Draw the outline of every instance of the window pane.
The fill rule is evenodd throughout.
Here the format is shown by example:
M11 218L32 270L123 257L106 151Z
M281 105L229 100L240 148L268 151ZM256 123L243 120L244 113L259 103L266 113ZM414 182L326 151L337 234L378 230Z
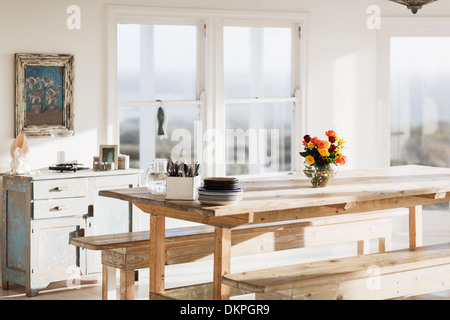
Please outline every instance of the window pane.
M141 107L132 107L128 108L119 108L120 128L120 153L125 154L130 156L130 168L140 168L140 151L139 147L140 139L140 113Z
M197 66L197 26L161 25L138 25L118 24L117 30L118 58L118 92L119 100L123 102L130 101L181 100L196 100Z
M450 167L450 93L448 89L450 85L450 38L393 38L391 42L391 104L392 108L391 115L391 161L392 165L405 164L417 164L446 167Z
M226 105L226 116L226 175L252 174L269 172L286 171L291 170L291 148L293 107L292 103L271 103L263 104L260 103L256 104L244 104Z
M391 38L391 165L413 164L446 167L450 167L450 93L448 89L450 85L450 38L408 38ZM430 206L434 208L448 208L448 203Z
M291 97L291 28L238 27L224 27L224 72L225 96L227 99L250 98L257 98Z
M167 137L161 137L157 135L158 128L157 117L158 107L126 107L120 108L120 152L126 154L130 155L130 167L146 169L153 158L166 158L171 155L176 160L183 160L192 161L196 158L194 140L194 128L196 121L200 121L198 106L165 106L164 108L167 119Z
M140 56L140 49L141 45L140 40L140 25L131 25L119 24L117 27L117 63L118 85L118 97L120 101L144 101L150 98L144 94L144 91L140 84L140 72L141 65Z

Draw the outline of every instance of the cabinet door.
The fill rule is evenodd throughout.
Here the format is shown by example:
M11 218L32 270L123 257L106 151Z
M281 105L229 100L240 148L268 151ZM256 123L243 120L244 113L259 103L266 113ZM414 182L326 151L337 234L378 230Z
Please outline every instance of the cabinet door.
M123 189L137 186L138 182L138 174L134 175L98 177L91 179L89 187L91 211L93 216L88 217L86 223L86 229L87 235L98 235L119 233L123 233L132 231L132 205L125 201L104 197L98 196L99 191L104 190ZM101 252L91 250L87 250L87 274L101 272Z
M31 188L30 183L26 180L8 178L4 178L3 182L2 199L2 269L2 280L4 283L9 282L13 282L24 286L26 282L26 275L30 267L29 261L30 227L31 213L30 215L31 205Z
M64 218L35 220L31 222L31 242L30 249L31 255L30 286L27 291L31 290L31 295L36 292L44 288L51 282L55 281L66 280L80 275L79 266L84 263L83 258L80 254L79 248L69 244L70 238L77 236L77 232L84 227L84 221L82 217L75 217L73 218Z

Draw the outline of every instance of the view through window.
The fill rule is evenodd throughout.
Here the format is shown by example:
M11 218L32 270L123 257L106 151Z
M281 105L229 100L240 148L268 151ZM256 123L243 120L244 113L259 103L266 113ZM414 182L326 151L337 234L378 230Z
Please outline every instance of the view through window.
M391 166L411 164L444 167L450 167L450 38L445 37L396 37L391 39ZM432 206L438 209L448 209L449 203Z
M226 171L228 175L284 171L292 170L291 150L294 125L293 121L294 103L288 99L292 96L292 28L278 28L227 26L224 29L224 80L226 104L226 128L232 130L233 135L226 135L227 147L226 151L227 161ZM247 142L244 148L239 148L239 139L245 138Z
M266 27L239 25L223 25L223 33L211 30L206 38L206 24L196 22L192 25L174 24L117 24L117 96L119 108L120 138L120 152L130 155L130 167L146 169L153 158L166 158L174 152L191 160L204 160L197 145L204 146L204 141L198 141L198 129L204 128L200 120L213 117L200 114L201 110L213 114L218 105L204 105L205 82L209 81L210 87L222 82L217 79L207 79L209 61L214 61L215 68L223 70L223 87L215 87L215 94L224 95L225 118L212 120L226 131L221 133L225 140L225 145L216 145L215 148L224 148L225 175L257 174L268 172L290 171L294 168L295 149L294 138L296 101L295 93L300 71L293 68L300 64L292 62L300 57L294 53L294 30L298 30L298 24L288 24L284 27ZM158 110L163 107L167 124L166 136L158 136ZM214 51L214 56L206 48L205 42L221 39L223 34L223 52ZM179 135L185 132L192 139L188 147L180 148ZM216 101L213 96L207 101Z
M118 89L120 128L120 152L130 155L130 166L137 168L147 168L153 158L167 158L179 142L171 140L172 133L178 129L187 130L193 137L194 131L194 122L200 120L200 109L196 101L197 91L197 26L118 24L117 28L118 58ZM163 109L167 121L166 136L157 136L158 127L157 115L160 105ZM185 155L195 152L193 146L191 150L184 150Z

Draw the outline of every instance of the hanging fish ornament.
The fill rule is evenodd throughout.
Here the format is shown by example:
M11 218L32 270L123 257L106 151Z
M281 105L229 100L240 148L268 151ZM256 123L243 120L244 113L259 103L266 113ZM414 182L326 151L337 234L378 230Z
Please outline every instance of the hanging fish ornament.
M159 138L162 139L167 138L167 116L165 111L163 107L163 104L161 100L156 100L160 102L160 105L157 112L157 116L158 126L157 135L161 137Z

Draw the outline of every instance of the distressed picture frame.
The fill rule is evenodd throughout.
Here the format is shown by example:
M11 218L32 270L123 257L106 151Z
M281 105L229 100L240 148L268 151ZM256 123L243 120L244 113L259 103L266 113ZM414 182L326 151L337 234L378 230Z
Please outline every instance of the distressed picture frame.
M15 138L22 132L27 136L50 136L52 132L57 131L59 135L69 135L73 133L73 106L74 56L70 54L29 54L17 53L15 56L16 78L15 89L16 87L15 110Z

